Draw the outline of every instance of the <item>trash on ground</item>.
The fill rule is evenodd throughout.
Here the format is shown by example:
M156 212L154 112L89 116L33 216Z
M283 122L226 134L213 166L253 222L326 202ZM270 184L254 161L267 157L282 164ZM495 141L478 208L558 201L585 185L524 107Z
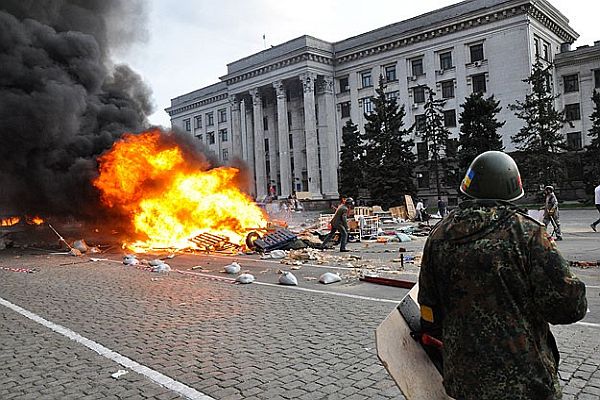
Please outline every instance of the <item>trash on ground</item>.
M262 256L261 255L261 259L281 259L286 257L286 252L282 250L274 250L270 252Z
M69 252L67 253L70 255L75 256L77 257L82 255L82 252L79 250L75 248L71 248Z
M231 274L237 274L241 271L241 267L237 262L233 262L230 264L225 266L224 269L226 273Z
M244 284L249 284L255 281L254 275L250 274L245 273L247 274L243 274L239 275L236 279L236 282Z
M129 373L127 370L118 370L117 372L112 374L111 377L115 379L119 379L120 377Z
M171 271L171 266L165 263L162 263L153 267L153 272L160 273L167 273Z
M327 272L323 274L319 277L319 282L325 284L329 284L342 281L341 280L341 276L337 273Z
M76 249L82 253L85 253L90 249L84 239L78 239L80 240L75 240L73 243L72 248Z
M123 264L128 265L139 265L140 263L140 262L135 255L125 255L123 258Z
M298 285L298 283L297 279L291 272L287 271L283 271L280 277L279 278L279 283L283 285L294 285L292 286Z
M0 270L11 271L9 272L28 273L34 273L35 271L34 269L24 268L18 268L6 267L0 266Z
M412 240L410 236L408 234L401 232L396 232L396 236L400 242L408 242Z

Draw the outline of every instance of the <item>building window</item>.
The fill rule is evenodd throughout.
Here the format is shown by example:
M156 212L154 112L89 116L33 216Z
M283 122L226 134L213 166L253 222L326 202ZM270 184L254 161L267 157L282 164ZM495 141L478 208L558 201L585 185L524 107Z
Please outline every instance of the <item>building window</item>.
M423 141L421 142L417 142L417 153L418 159L419 161L423 161L428 159L428 147L427 142Z
M207 126L213 126L214 124L214 116L212 112L206 114L206 122Z
M420 59L415 59L411 60L411 65L412 75L415 76L419 76L424 74L423 62L423 58L418 58Z
M447 127L455 127L457 126L456 119L456 112L453 108L453 110L447 110L443 112L444 118L444 126Z
M198 140L202 142L203 138L203 136L200 132L200 134L197 134L196 137Z
M201 116L195 116L194 118L195 124L195 129L202 128L202 120Z
M220 109L217 111L218 115L218 122L221 123L226 122L227 120L227 110L225 109Z
M442 98L446 99L455 97L454 90L454 80L449 80L451 81L447 81L441 82L442 96Z
M215 144L215 133L213 132L208 132L207 135L207 139L209 144Z
M223 142L227 142L228 140L228 133L227 129L222 129L220 130L219 131L219 136L221 141Z
M362 87L364 88L373 86L372 85L372 80L371 71L364 71L366 72L361 72L361 79Z
M535 52L535 56L538 57L540 56L540 40L537 38L535 38L534 41Z
M292 114L291 112L287 112L287 116L288 130L291 130L292 128Z
M418 188L429 188L430 186L429 171L422 171L417 173L417 182Z
M417 132L423 132L425 129L426 121L426 117L424 114L420 114L415 116L415 127Z
M419 87L415 87L411 90L413 90L413 96L414 102L415 104L424 103L425 101L425 87L421 86Z
M373 112L373 108L372 99L370 98L365 98L362 100L363 104L363 112L367 114L369 114Z
M348 77L344 77L339 79L339 88L340 92L346 92L350 90L349 82L349 78Z
M350 117L350 102L345 102L340 104L341 110L341 116L342 118L346 118Z
M222 149L222 161L226 162L226 160L227 162L229 158L228 155L228 149Z
M452 53L448 51L448 52L441 53L439 54L440 62L440 69L443 70L449 69L453 68L452 57Z
M565 114L567 121L576 121L581 119L580 111L580 107L579 103L574 103L576 104L567 104L565 107Z
M392 66L386 66L385 69L385 73L386 81L389 82L395 81L397 80L396 71L396 66L394 65L390 65Z
M486 79L485 74L476 74L478 75L474 75L470 78L472 79L473 93L485 93L487 88L486 87Z
M289 147L292 151L294 147L293 144L293 135L291 134L288 135ZM293 170L293 161L291 162L292 168Z
M184 129L187 131L191 131L191 120L188 118L183 121L184 123Z
M600 88L600 69L596 69L598 70L594 70L595 88Z
M265 152L268 153L269 151L269 139L267 138L264 139ZM268 168L267 171L269 170Z
M387 99L390 100L394 99L394 100L398 98L399 96L399 91L393 91L385 94Z
M543 44L543 56L544 60L549 61L550 61L550 53L549 44L545 42Z
M265 116L263 118L263 128L264 130L268 130L268 118L269 117Z
M479 44L471 45L470 48L470 52L471 62L481 61L484 60L484 53L483 44L481 43Z
M567 145L569 149L573 150L577 150L582 149L582 143L581 132L569 132L571 133L567 133Z
M573 75L569 75L563 76L564 87L564 91L565 93L574 92L578 92L579 90L578 74L574 74Z

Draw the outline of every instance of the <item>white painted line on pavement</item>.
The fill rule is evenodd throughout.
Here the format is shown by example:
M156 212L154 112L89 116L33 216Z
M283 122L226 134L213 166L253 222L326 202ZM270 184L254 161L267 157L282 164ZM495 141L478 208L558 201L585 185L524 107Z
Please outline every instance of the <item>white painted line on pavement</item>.
M600 324L596 323L581 322L581 321L579 322L574 323L577 325L589 326L588 327L600 328Z
M397 304L401 303L401 299L396 300L371 297L335 292L313 289L306 288L295 286L284 285L261 282L255 280L253 284L289 289L308 292L314 293L325 294L356 299ZM201 277L210 278L215 278L214 275L195 272L181 271L176 271L188 275L196 275ZM222 277L216 277L222 280L236 281L232 278Z
M98 343L86 338L67 328L47 320L2 298L0 296L0 304L74 341L94 351L100 355L111 360L144 376L161 386L166 388L188 399L195 400L214 400L213 398L198 391L184 384L141 364L105 347Z
M324 265L320 264L320 265L305 263L300 266L307 266L311 267L327 269L350 270L358 270L358 268L343 267L337 266ZM287 264L283 264L279 261L272 259L246 259L245 261L259 262L263 262L280 265L289 265ZM225 256L210 254L203 256L208 256L213 258L222 259L227 259L231 260L232 256ZM350 260L347 261L350 262Z
M584 286L587 288L596 289L600 289L600 286L586 285Z

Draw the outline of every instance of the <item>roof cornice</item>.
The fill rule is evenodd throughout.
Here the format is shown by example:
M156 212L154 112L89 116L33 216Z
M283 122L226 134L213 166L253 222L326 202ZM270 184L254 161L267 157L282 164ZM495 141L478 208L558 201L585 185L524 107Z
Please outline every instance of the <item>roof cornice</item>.
M194 102L190 104L178 107L169 107L164 110L170 115L170 116L194 109L199 108L205 105L220 101L228 98L228 93L223 93L198 101Z

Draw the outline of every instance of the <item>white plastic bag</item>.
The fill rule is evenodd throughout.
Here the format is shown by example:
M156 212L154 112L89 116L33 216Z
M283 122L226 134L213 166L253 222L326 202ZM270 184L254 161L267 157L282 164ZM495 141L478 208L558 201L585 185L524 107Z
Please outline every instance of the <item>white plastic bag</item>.
M74 241L72 248L74 248L78 250L82 253L86 253L89 249L89 247L86 243L84 239Z
M279 259L281 259L286 257L286 252L283 250L272 250L268 255L268 256L264 258Z
M171 271L171 266L165 263L162 263L154 267L153 272L162 273L167 273Z
M329 284L342 281L341 280L341 278L338 273L327 272L323 274L319 277L319 282L323 284Z
M135 255L125 255L123 258L123 264L128 265L139 265L140 263L140 262Z
M155 267L160 265L164 263L164 261L159 259L153 259L155 260L150 260L148 263L148 265Z
M279 283L285 285L298 285L298 283L297 279L292 273L288 271L283 271L279 279Z
M229 274L236 274L240 272L241 270L241 266L236 262L232 262L232 263L224 267L225 272Z
M254 282L255 279L253 275L249 274L245 273L247 274L242 274L237 277L236 282L244 284L248 284Z

